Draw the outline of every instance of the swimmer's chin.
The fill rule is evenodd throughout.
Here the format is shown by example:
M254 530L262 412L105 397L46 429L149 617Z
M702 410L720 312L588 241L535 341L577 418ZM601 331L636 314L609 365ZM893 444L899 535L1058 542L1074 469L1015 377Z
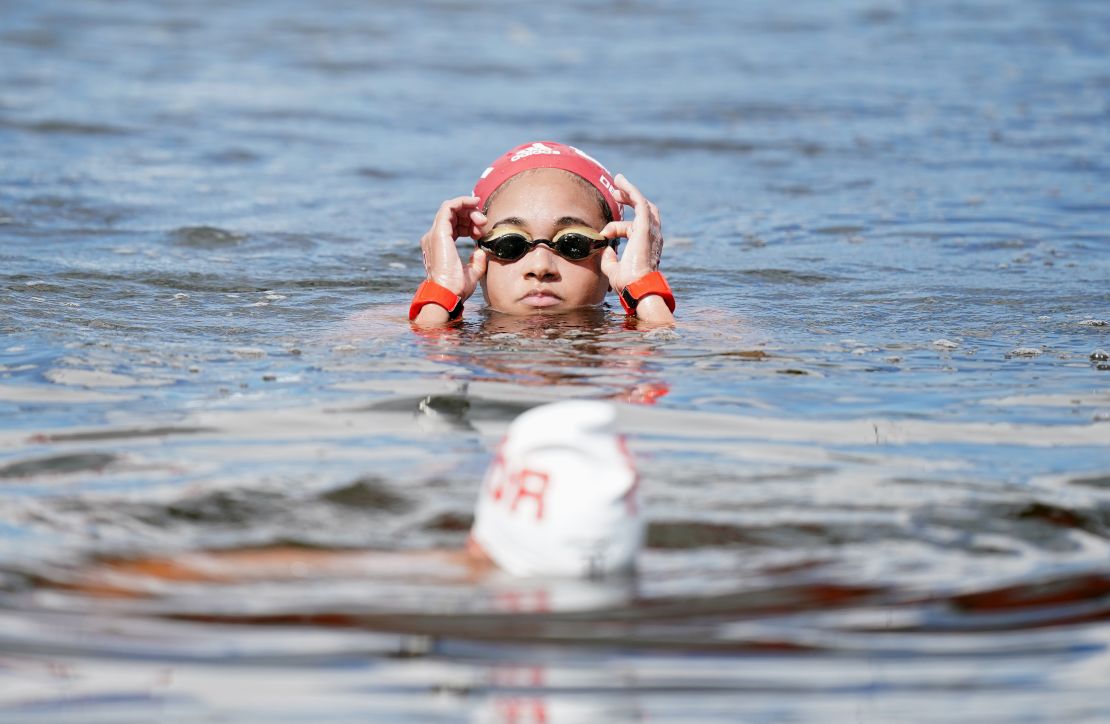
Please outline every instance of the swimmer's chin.
M507 308L490 306L491 310L498 313L511 316L524 317L564 315L597 309L599 305L573 305L560 301L559 303L545 306L534 306L523 304L517 304Z

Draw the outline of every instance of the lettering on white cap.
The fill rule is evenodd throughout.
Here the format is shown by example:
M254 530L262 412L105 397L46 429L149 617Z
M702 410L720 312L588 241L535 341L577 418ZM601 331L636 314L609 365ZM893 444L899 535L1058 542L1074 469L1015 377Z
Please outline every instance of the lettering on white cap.
M488 491L495 502L504 502L512 513L516 513L521 502L526 499L530 501L535 520L542 520L544 516L544 507L547 490L551 478L547 472L525 468L511 472L506 469L503 457L499 454L494 463L494 469L489 477Z

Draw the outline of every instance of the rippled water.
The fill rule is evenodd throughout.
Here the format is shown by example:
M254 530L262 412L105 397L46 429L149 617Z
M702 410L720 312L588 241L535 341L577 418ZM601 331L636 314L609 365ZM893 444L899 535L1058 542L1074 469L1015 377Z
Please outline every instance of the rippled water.
M487 721L1104 720L1110 716L1110 326L1110 7L1098 0L763 2L462 3L70 2L4 3L0 52L0 719L18 721ZM613 398L641 469L651 526L638 580L614 585L461 579L431 562L304 582L168 583L148 599L101 600L66 588L92 559L274 545L404 552L461 545L487 454L514 415L540 402L570 397ZM662 208L668 243L663 264L680 300L677 332L627 329L614 308L540 323L485 315L472 303L462 330L417 335L404 322L404 306L423 273L417 243L441 199L468 191L476 173L507 146L538 137L574 142L630 177Z

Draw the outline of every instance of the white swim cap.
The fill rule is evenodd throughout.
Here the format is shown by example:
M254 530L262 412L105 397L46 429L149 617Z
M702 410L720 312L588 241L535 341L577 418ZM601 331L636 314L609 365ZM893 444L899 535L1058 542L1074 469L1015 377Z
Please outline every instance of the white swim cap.
M521 414L512 424L488 470L479 497L471 535L498 567L515 575L593 576L633 568L644 534L637 489L637 474L621 438L614 433L615 409L611 404L591 401L566 401L541 406Z

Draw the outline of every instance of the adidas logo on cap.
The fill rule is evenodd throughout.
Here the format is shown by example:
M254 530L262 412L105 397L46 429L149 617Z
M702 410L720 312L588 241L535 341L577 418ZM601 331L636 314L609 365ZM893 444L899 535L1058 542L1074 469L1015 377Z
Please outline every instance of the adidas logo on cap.
M538 154L555 155L561 155L559 151L551 148L541 143L537 142L530 146L519 151L509 158L510 162L515 162L523 158Z

